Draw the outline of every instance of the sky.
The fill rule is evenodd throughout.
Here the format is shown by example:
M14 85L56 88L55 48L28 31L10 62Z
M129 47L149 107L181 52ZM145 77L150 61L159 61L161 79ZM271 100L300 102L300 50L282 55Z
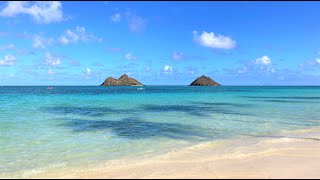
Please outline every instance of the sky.
M118 78L125 73L146 85L188 85L198 77L202 75L208 76L223 85L320 85L320 2L190 2L121 2L117 1L93 2L67 2L51 1L44 2L0 1L0 85L100 85L108 76Z

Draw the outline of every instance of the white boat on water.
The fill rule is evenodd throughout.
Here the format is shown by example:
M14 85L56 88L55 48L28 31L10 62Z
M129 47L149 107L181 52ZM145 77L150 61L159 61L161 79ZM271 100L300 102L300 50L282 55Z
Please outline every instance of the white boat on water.
M48 89L49 90L53 89L54 88L50 86L46 88Z
M137 88L137 90L143 90L145 88Z

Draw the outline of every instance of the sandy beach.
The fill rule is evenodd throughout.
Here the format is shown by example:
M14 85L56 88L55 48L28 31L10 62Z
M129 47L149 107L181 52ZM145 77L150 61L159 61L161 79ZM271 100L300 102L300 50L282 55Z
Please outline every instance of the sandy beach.
M149 159L139 159L110 161L99 167L88 169L53 172L43 174L31 175L31 178L95 178L320 178L320 136L319 132L320 128L313 128L308 130L299 130L288 133L265 137L252 137L245 136L237 140L229 140L225 141L201 144L181 150L175 151Z

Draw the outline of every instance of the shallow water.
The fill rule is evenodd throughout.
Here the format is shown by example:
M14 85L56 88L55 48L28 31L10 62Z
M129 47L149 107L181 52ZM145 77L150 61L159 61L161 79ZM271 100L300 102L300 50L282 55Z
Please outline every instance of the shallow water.
M307 128L320 125L320 87L234 87L230 86L212 87L168 86L145 86L141 89L136 90L141 87L96 87L82 86L76 87L56 86L51 89L44 87L0 87L0 174L18 176L33 170L67 167L73 167L100 164L106 161L120 158L140 156L148 157L184 147L206 142L229 139L244 135L254 137L269 136L277 132L291 130Z

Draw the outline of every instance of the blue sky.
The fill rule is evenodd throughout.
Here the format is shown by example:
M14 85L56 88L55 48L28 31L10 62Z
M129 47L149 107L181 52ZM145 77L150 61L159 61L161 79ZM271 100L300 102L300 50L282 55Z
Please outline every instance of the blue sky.
M117 78L125 73L147 85L188 85L196 78L202 75L207 75L223 85L320 85L320 2L0 2L0 85L100 85L109 75Z

